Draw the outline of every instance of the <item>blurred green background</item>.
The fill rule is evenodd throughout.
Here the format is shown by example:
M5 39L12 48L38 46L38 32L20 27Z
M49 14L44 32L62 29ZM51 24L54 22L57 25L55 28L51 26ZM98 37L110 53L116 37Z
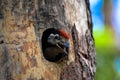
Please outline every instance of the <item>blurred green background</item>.
M93 26L93 33L95 41L96 53L97 66L96 67L96 75L95 80L120 80L120 0L90 0L90 6L92 14Z

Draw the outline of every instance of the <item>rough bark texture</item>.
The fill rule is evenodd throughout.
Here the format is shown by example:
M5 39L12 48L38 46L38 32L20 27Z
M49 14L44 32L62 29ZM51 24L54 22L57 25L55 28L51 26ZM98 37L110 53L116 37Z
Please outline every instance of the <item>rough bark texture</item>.
M88 0L0 0L0 80L94 80L95 72L95 56L94 41L92 35L92 23ZM56 62L51 62L46 60L43 55L41 45L41 39L43 31L49 28L54 28L62 28L68 32L71 36L70 41L69 39L70 46L68 59L63 59L62 61Z

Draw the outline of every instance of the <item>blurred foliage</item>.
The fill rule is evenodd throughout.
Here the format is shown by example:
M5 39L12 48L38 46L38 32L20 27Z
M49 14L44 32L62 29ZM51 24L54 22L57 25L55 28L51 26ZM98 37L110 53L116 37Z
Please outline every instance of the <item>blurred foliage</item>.
M94 31L93 36L94 34L95 39L96 47L103 47L116 46L114 45L115 39L114 41L115 37L114 39L114 34L111 28L107 27L105 27L105 28L102 32L98 31Z
M102 32L101 33L98 31L94 31L93 35L94 35L96 50L96 58L97 62L96 75L96 79L94 80L120 80L120 75L118 75L117 71L114 66L114 60L117 59L115 58L119 56L119 49L118 51L115 45L115 43L114 32L112 28L106 26Z
M93 32L95 42L96 52L96 58L97 62L96 71L96 75L95 80L120 80L120 50L117 49L120 49L120 43L119 41L120 37L115 35L119 35L117 34L120 33L120 13L120 0L90 0L90 6L92 14L93 28L94 34Z

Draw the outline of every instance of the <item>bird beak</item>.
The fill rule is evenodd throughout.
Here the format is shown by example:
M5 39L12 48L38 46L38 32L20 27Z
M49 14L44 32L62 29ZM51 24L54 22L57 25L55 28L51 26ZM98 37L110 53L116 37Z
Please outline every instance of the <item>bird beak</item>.
M68 54L64 49L59 46L59 44L56 44L58 48L59 47L66 55Z

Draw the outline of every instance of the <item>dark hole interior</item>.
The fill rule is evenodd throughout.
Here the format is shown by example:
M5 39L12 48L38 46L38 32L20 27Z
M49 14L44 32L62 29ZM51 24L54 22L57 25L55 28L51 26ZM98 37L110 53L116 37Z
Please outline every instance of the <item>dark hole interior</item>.
M61 58L66 56L67 54L64 53L56 53L58 54L55 56L52 55L57 54L53 52L53 53L51 52L55 50L51 49L50 50L48 53L47 50L48 48L55 47L47 43L47 40L49 36L52 32L54 34L58 33L58 34L60 33L56 30L58 29L53 28L49 28L47 29L43 32L41 43L42 41L42 50L44 58L49 61L54 62L59 61ZM67 53L68 53L69 49L68 51L68 48L66 49ZM55 38L58 39L57 35Z

